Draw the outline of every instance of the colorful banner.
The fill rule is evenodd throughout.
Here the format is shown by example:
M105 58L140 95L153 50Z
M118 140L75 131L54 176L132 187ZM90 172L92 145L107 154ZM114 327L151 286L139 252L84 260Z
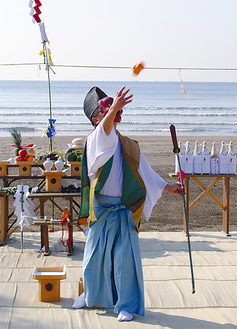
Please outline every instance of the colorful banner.
M45 125L47 126L47 128L43 134L42 137L46 134L48 138L53 138L56 134L56 130L55 125L56 119L49 119L49 124Z
M38 24L40 32L42 42L44 45L43 49L44 50L40 51L40 55L44 55L44 63L47 64L47 71L48 69L48 65L49 67L54 65L52 60L51 53L51 52L47 45L46 47L46 43L47 41L49 45L49 41L46 33L45 28L44 22L42 22L40 16L38 16L42 13L39 7L42 6L41 2L38 0L30 0L29 3L29 7L31 8L30 13L30 14L32 17L33 22L35 25L35 21ZM46 59L47 57L47 60L45 60Z
M41 10L38 8L42 5L40 1L36 0L35 1L31 0L30 0L28 5L31 9L30 14L32 16L32 20L35 25L35 22L40 23L41 21L40 17L38 16L41 14Z

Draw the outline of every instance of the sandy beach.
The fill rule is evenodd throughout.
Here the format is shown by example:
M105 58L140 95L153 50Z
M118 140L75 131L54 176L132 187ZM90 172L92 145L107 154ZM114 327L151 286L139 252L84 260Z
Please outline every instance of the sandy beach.
M175 159L172 149L173 149L171 138L170 136L130 136L134 139L138 141L141 149L152 168L168 182L176 181L175 177L170 177L169 174L174 173L175 169L174 165ZM141 231L182 231L183 225L183 204L182 197L171 195L165 192L162 197L154 208L150 219L147 223L142 219L141 226ZM199 231L203 230L216 231L222 231L222 209L207 195L190 211L190 231ZM196 139L201 144L204 140L207 141L207 146L210 153L212 142L216 140L218 152L221 145L221 140L228 144L232 139L235 149L237 149L237 138L232 136L198 136L183 136L177 139L184 143L190 140L191 149L194 150L194 146ZM237 231L237 212L236 208L237 200L237 183L235 178L231 179L230 190L230 231ZM48 148L48 139L39 137L22 137L22 144L24 145L32 143L36 145L35 150L38 155ZM14 156L14 148L10 147L5 148L5 146L13 144L12 137L5 137L0 139L0 146L1 160L5 160ZM60 151L64 151L68 148L67 144L71 143L72 139L80 136L71 137L59 136L54 137L54 147ZM190 182L190 201L192 201L203 191L192 179ZM223 196L222 180L213 187L212 192L221 203ZM211 184L212 178L203 178L202 182L206 187ZM18 181L12 183L12 185L22 183ZM31 186L32 182L26 182Z

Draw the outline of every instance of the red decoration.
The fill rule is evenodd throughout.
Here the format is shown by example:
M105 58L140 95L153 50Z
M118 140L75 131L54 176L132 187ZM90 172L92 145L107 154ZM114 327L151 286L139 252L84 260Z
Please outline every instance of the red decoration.
M34 6L35 11L39 16L41 14L41 10L37 7L39 6Z
M23 145L25 146L21 145L21 147L25 148L23 147L32 147L35 145L33 144L29 144L27 145ZM4 146L7 147L15 147L15 145L10 145L8 146Z
M65 209L62 214L62 219L59 219L57 220L61 220L62 224L62 237L58 240L61 241L64 247L66 247L70 245L71 243L72 245L72 241L70 237L70 220L71 214L69 210L67 209ZM68 238L66 242L66 244L63 239L64 235L64 224L62 223L67 222L68 222Z
M58 240L61 241L64 247L68 247L71 243L72 245L72 241L70 237L70 220L68 216L67 215L65 220L64 218L62 219L58 219L61 220L62 224L62 237ZM63 239L64 235L64 224L62 223L67 222L68 222L68 238L66 242L66 244Z
M41 20L37 13L36 12L33 16L36 22L39 23L41 22Z
M39 7L42 5L40 1L39 0L35 0L35 2L38 8Z
M181 169L182 175L182 179L184 180L186 176L186 173L182 170ZM180 170L178 173L178 179L179 183L181 183L181 179Z

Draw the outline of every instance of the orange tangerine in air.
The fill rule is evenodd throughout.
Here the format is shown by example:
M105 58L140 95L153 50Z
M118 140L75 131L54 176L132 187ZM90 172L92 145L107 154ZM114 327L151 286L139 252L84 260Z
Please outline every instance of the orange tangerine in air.
M136 64L132 67L132 69L133 73L137 75L141 72L142 69L143 71L144 67L144 63L140 62Z

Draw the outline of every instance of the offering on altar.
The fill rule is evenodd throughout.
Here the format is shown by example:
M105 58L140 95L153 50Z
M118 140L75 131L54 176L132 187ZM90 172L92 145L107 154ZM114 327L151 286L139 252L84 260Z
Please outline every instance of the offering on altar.
M212 147L211 154L209 154L206 141L203 141L203 147L201 152L199 148L199 144L196 140L193 155L190 148L190 143L186 141L186 150L184 153L182 148L183 144L179 141L179 147L180 151L179 156L181 168L186 174L210 174L214 175L223 174L229 174L236 175L236 154L231 140L229 144L226 144L222 140L220 152L218 153L216 143L214 140ZM178 161L176 155L175 164L175 172L178 173L179 171ZM226 147L226 146L229 146L228 153Z
M81 138L76 138L72 140L72 148L74 148L76 150L83 150L84 148L84 140Z
M78 149L70 148L66 151L65 156L67 160L67 164L70 165L71 169L71 175L74 176L80 176L81 174L81 165L83 149ZM74 141L75 143L75 140Z
M35 160L35 152L34 147L37 145L31 144L25 145L23 146L21 145L22 141L21 133L16 128L12 128L8 130L10 132L13 139L14 144L6 147L14 147L15 160L15 164L16 163L23 161L27 161L34 162Z

